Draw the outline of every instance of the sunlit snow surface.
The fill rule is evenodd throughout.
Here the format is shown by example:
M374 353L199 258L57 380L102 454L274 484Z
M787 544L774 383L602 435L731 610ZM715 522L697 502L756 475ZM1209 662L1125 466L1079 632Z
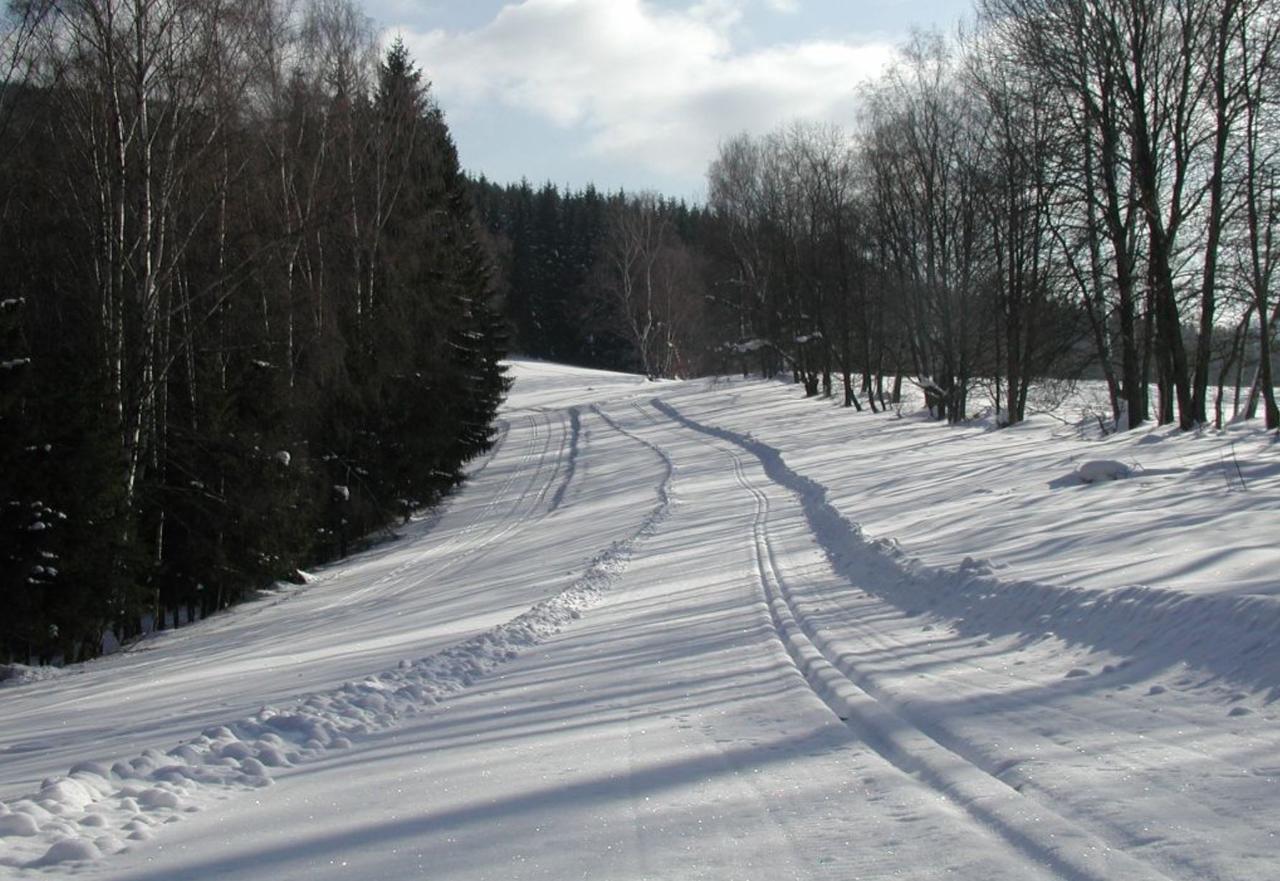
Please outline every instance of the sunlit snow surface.
M0 877L123 879L856 879L1265 879L1280 877L1280 733L1274 699L1280 678L1280 444L1253 425L1197 435L1155 428L1102 439L1074 404L1009 431L937 425L912 411L855 414L772 381L648 383L637 378L520 361L497 448L444 510L406 525L397 538L238 609L58 675L0 689Z

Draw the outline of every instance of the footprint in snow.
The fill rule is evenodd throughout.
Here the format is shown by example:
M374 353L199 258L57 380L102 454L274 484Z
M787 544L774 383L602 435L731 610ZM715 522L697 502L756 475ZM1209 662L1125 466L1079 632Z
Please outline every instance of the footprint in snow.
M1147 695L1152 696L1160 695L1166 693L1167 689L1163 686L1159 685L1153 685L1147 690Z
M1082 668L1074 668L1067 672L1064 678L1079 678L1091 675L1089 670Z
M1253 711L1245 707L1238 706L1231 709L1228 714L1229 717L1241 717L1251 715Z

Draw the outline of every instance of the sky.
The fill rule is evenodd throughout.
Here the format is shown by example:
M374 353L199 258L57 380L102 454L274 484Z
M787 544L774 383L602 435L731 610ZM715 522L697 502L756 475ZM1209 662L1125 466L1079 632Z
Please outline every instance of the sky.
M740 133L763 134L798 119L850 124L856 118L858 86L883 68L914 27L950 29L971 10L973 0L364 0L365 9L389 39L400 35L430 80L458 145L464 168L499 182L552 182L578 190L590 182L605 190L653 191L698 202L704 195L706 171L721 142Z

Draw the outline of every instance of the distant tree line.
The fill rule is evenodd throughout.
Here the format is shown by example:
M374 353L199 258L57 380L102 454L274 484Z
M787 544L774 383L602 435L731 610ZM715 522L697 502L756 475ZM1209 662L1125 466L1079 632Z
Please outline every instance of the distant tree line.
M917 34L886 73L862 90L862 117L855 130L800 123L764 136L730 138L709 170L707 206L690 208L648 195L561 194L553 187L486 187L486 218L502 246L508 299L520 349L530 354L665 376L738 369L790 373L809 395L840 395L847 406L878 408L898 401L903 383L917 384L937 417L957 422L973 415L975 390L995 402L1000 424L1024 420L1032 387L1046 378L1092 376L1106 382L1110 425L1125 429L1155 420L1188 428L1241 415L1279 425L1274 370L1280 302L1275 283L1280 237L1280 12L1271 0L978 0L978 27L952 41L936 34Z
M707 278L703 242L708 215L702 208L652 194L603 194L590 186L577 193L548 183L535 190L527 181L504 187L481 178L477 183L480 208L498 258L499 284L513 332L513 349L525 355L584 366L636 372L655 377L698 375L715 370L717 363L706 355L714 348L714 337L701 323L705 313L705 284Z
M491 447L493 417L507 384L500 365L508 333L492 275L492 256L441 112L402 44L380 54L373 24L348 0L14 0L6 5L0 39L0 506L0 660L76 660L98 653L104 631L126 640L145 626L168 627L224 607L274 579L295 577L299 566L343 554L360 537L437 500L460 481L464 463Z
M831 393L833 374L843 379L845 404L884 401L884 376L917 382L939 418L965 420L976 385L991 385L1002 423L1024 419L1030 386L1040 378L1096 370L1109 388L1113 424L1130 428L1152 419L1188 427L1262 409L1268 427L1280 426L1274 393L1274 346L1280 307L1274 284L1280 232L1280 13L1266 0L981 0L980 27L955 42L928 33L914 38L888 72L865 90L863 119L856 133L802 124L763 138L738 137L723 146L709 176L713 224L732 257L739 345L758 354L763 368L792 368L811 394Z

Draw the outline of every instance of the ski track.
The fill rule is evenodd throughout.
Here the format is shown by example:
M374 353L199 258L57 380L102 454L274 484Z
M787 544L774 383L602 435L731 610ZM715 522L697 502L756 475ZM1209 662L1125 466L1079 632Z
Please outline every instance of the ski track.
M376 596L378 604L392 603L407 590L414 589L425 581L438 578L484 550L500 539L534 521L534 515L560 471L565 442L564 435L560 434L560 446L554 458L550 458L553 434L549 429L550 420L545 414L533 413L526 416L531 430L520 460L521 467L514 468L503 486L481 509L477 510L466 525L440 545L425 545L422 551L360 590L345 593L316 611L325 612L340 607L349 608L367 596ZM433 569L422 571L418 568L427 556L442 556L441 562ZM511 489L522 474L527 474L527 483L513 496ZM552 475L544 479L540 465L549 461L555 466ZM350 566L333 575L335 581L356 567ZM407 572L414 572L411 579L402 579Z
M974 740L913 707L909 691L881 682L872 659L925 655L930 660L938 660L929 647L909 643L882 629L863 623L868 610L865 600L856 606L834 590L820 600L824 614L814 615L812 602L799 601L788 591L788 600L806 634L847 678L934 740L1014 790L1034 797L1097 832L1110 846L1128 852L1176 843L1152 830L1161 828L1160 813L1173 800L1177 800L1185 837L1192 837L1191 829L1210 829L1228 815L1239 829L1249 828L1264 850L1272 831L1265 817L1241 811L1235 799L1223 799L1210 791L1190 800L1166 780L1178 768L1195 768L1198 776L1244 780L1255 776L1249 768L1195 747L1189 738L1177 741L1156 731L1137 734L1146 749L1159 747L1160 765L1147 766L1123 752L1124 742L1135 737L1131 731L1117 731L1104 722L1116 709L1108 700L1079 692L1072 695L1073 711L1048 700L1027 702L1026 694L1043 690L1042 684L1004 669L1008 686L995 691L974 683L993 672L968 655L946 657L946 679L927 669L900 672L930 684L934 693L946 693L951 703L981 705L991 717L1001 713L1008 722L1001 730L1046 732L1035 755L1010 760L999 756L997 749ZM1071 783L1054 774L1054 769L1080 762L1086 754L1094 770L1127 782L1131 794L1123 806L1103 798L1077 805L1079 793ZM1203 850L1187 846L1172 863L1156 854L1147 857L1163 871L1200 878L1230 878L1233 874L1214 864L1211 842L1205 841ZM1180 776L1182 786L1193 790L1195 779ZM1189 718L1177 726L1193 731L1196 723ZM1049 732L1076 732L1075 736L1050 735ZM1176 706L1164 716L1178 716Z
M817 695L866 743L903 772L923 780L1034 862L1051 867L1057 875L1070 881L1106 881L1121 878L1137 881L1167 881L1168 875L1114 847L1111 843L1062 816L1042 802L1022 794L979 765L944 745L861 686L838 650L823 634L815 631L795 604L769 536L770 498L749 480L739 449L756 453L757 442L690 420L673 407L655 398L652 405L683 427L734 446L708 445L731 458L734 476L739 486L752 497L755 509L753 532L757 575L780 640Z
M634 534L614 542L590 561L585 572L567 588L508 621L436 653L328 690L308 694L289 706L265 706L251 716L207 727L197 736L165 752L149 748L136 757L113 762L79 762L65 775L45 780L37 793L0 803L0 838L6 846L0 857L0 866L19 870L70 867L88 863L154 838L159 828L207 806L220 791L251 791L270 786L280 771L314 760L330 750L351 748L352 739L387 729L469 687L473 682L564 628L597 602L627 566L636 544L652 533L668 513L671 466L666 459L666 474L657 491L657 502ZM519 466L462 531L444 544L450 556L428 576L414 576L415 583L461 564L515 530L558 510L574 473L569 466L558 483L555 505L534 519L566 461L565 446L578 447L580 424L575 411L570 432L561 432L555 471L549 479L539 479L553 444L544 413L527 416L534 430L521 455ZM392 584L428 553L440 553L436 545L349 597L358 602ZM608 426L661 455L657 448L600 414ZM518 477L528 471L528 479L513 505L505 504Z
M892 600L913 615L926 610L953 619L961 634L982 638L1000 634L1041 639L1046 633L1045 622L1052 620L1055 634L1071 643L1119 655L1157 657L1148 664L1164 663L1165 657L1153 650L1164 644L1175 646L1188 664L1233 681L1267 688L1280 678L1280 655L1269 649L1280 643L1280 597L1255 595L1197 595L1143 585L1111 591L1063 587L1022 580L1001 580L985 560L966 557L955 570L927 566L907 556L893 539L870 540L827 501L826 487L788 468L778 450L748 436L693 421L665 402L657 401L658 409L687 427L739 446L759 459L769 479L798 496L814 538L838 572L851 576L874 567L876 584L894 584ZM1209 621L1234 637L1226 641L1206 641L1198 635ZM949 585L949 590L936 590L940 582Z
M353 590L342 583L384 550L383 545L357 553L327 569L311 584L289 588L283 596L233 609L200 622L200 627L169 630L162 635L173 644L195 639L208 640L232 628L243 629L247 623L286 602L302 596L320 597L327 591L336 591L335 597L303 612L293 623L290 636L296 640L328 628L334 612L393 605L395 599L458 568L465 561L472 559L523 525L522 519L542 501L561 466L558 459L550 457L552 440L548 428L550 421L544 413L527 413L525 418L529 431L516 461L496 491L460 526L439 542L426 541L433 529L451 508L451 499L426 518L413 525L412 538L400 540L422 543L422 549L392 570ZM126 653L133 655L153 650L146 639L130 646ZM474 474L485 471L501 449L498 444ZM57 706L69 707L88 698L70 697ZM509 422L505 420L499 443L505 443L509 435ZM432 568L423 567L423 561L429 557L441 558ZM552 476L544 477L543 468L549 461L554 469ZM523 489L516 491L517 483L524 480Z
M216 615L201 621L201 636L209 635L230 627L241 627L246 622L303 594L314 594L352 574L380 548L376 547L370 551L358 552L332 566L309 584L286 586L268 600L235 608L230 615ZM495 509L504 514L509 508L510 489L520 473L519 469L513 469L494 497L472 516L462 528L429 550L433 554L447 553L460 545L465 545L471 533L489 525L486 521ZM347 592L315 610L316 614L340 607L349 607L353 601L394 580L421 560L424 553L387 575L381 576L365 588ZM499 433L492 448L480 464L469 472L468 479L473 480L485 471L497 456L509 437L511 424L506 418L499 420ZM452 499L448 499L424 518L414 523L414 540L419 541L427 537L451 508ZM124 646L120 654L131 654L151 650L147 639ZM527 443L521 458L522 463L532 461L531 449L536 445L538 432L535 424L534 434ZM169 638L179 640L189 637L190 631L176 629L169 632ZM414 581L421 581L435 573L430 573Z
M1266 596L1193 596L1166 589L1139 587L1107 592L998 579L988 563L967 558L955 569L927 566L907 556L892 539L871 541L827 501L827 488L789 469L779 451L747 435L696 422L661 400L654 406L678 424L754 456L772 484L798 500L809 539L825 558L825 572L790 583L784 569L778 588L797 629L835 671L891 714L964 762L1088 832L1099 846L1140 859L1147 870L1166 877L1228 879L1269 876L1274 838L1274 812L1255 809L1274 800L1275 766L1266 759L1268 740L1255 735L1224 751L1223 732L1204 717L1205 707L1183 708L1176 699L1155 706L1109 700L1135 683L1166 676L1177 687L1216 683L1229 705L1247 696L1227 684L1270 682L1275 659L1258 657L1259 646L1276 645L1277 602ZM1096 671L1074 666L1051 691L1043 676L1034 683L1006 665L1001 683L984 664L989 637L1005 637L1023 647L1051 637L1114 661ZM1001 754L1000 734L1019 736L1036 745L1012 760ZM1228 817L1232 833L1227 840L1214 833ZM1106 784L1100 792L1081 786L1081 777ZM1197 634L1206 629L1230 637L1206 641ZM1148 691L1159 699L1163 686Z

